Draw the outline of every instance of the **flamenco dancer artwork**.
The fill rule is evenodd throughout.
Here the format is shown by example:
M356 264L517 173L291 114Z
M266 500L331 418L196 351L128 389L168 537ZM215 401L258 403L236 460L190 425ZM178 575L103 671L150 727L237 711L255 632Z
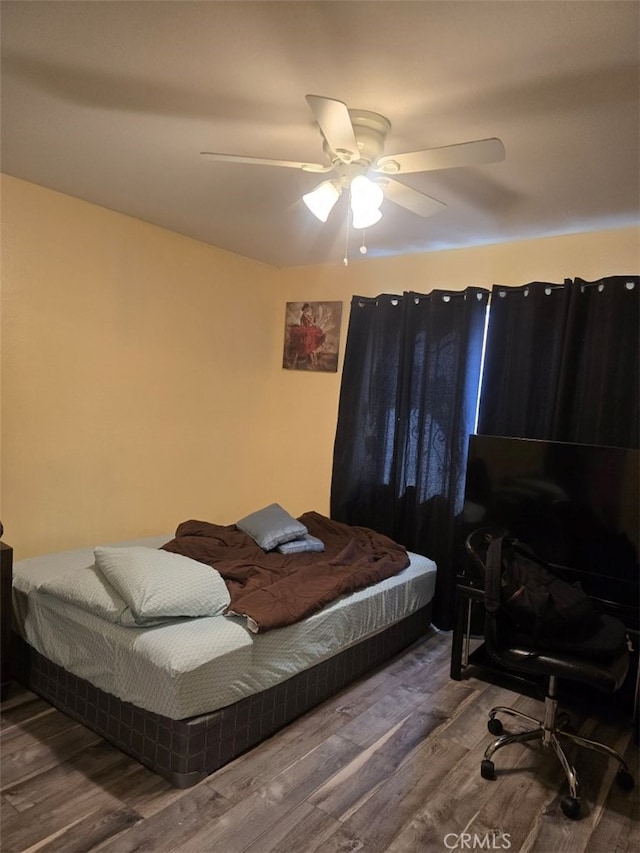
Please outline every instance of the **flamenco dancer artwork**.
M295 370L337 372L342 302L288 302L286 306L283 368Z

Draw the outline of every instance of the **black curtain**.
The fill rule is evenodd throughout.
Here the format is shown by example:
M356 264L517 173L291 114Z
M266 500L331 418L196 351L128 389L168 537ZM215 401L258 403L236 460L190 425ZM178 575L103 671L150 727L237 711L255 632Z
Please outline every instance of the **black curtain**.
M639 413L638 336L640 276L612 276L593 282L577 279L560 284L537 282L518 287L495 286L492 291L479 415L478 433L628 447L638 447Z
M452 627L455 578L453 555L455 519L462 509L468 438L474 426L488 290L469 288L465 292L435 291L428 295L406 292L401 296L353 297L343 371L334 454L331 496L331 516L346 523L371 527L404 544L408 549L431 557L439 565L433 621L441 628Z

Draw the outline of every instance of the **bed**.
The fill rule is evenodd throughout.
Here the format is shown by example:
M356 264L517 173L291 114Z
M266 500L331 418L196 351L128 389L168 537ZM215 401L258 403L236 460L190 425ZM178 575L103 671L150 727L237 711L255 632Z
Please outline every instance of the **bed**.
M193 540L193 523L211 533L211 524L187 522L177 528L187 535L165 535L21 560L14 564L13 596L16 643L16 676L28 687L178 787L191 786L422 636L429 627L436 572L435 563L423 556L403 551L405 565L377 581L339 594L327 603L311 604L305 616L265 627L251 607L256 596L253 581L241 583L243 594L250 590L248 606L216 569L189 555L194 546L201 552L202 542ZM164 597L146 587L144 608L124 594L120 582L135 586L138 559L153 563L154 578L161 577L165 564L180 560L181 595L189 597L197 610L187 615L165 614L167 599L175 606L174 594ZM313 587L329 556L334 570L350 549L342 549L339 560L329 546L327 552L281 557L289 575L302 557L304 582ZM314 513L301 516L309 531L331 537L322 517ZM223 528L242 547L246 541L236 525ZM166 571L175 581L177 562Z

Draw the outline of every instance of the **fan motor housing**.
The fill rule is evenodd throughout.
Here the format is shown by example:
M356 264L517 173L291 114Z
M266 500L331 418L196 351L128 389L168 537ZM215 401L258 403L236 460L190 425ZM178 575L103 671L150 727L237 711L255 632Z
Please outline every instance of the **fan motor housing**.
M359 159L352 161L351 165L358 164L360 172L364 166L368 169L378 158L383 153L386 136L391 127L391 123L382 115L365 110L349 109L350 116L359 150ZM331 149L325 140L323 146L325 153L335 166L344 163L344 159Z

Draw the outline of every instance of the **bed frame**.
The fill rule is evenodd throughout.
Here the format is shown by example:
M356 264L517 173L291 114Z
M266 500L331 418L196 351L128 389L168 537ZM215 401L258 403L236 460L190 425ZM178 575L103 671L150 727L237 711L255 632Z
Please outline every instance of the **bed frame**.
M368 671L382 663L425 634L431 622L430 604L394 625L273 687L214 712L182 720L174 720L143 709L110 695L45 658L15 634L15 674L18 680L57 708L83 724L179 788L192 786Z

